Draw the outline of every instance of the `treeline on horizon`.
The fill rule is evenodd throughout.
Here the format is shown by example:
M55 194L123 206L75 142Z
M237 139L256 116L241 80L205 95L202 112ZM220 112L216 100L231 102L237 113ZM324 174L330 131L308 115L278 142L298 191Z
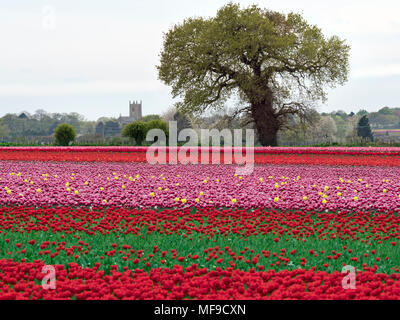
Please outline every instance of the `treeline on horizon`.
M70 124L75 128L77 135L76 143L86 145L128 145L133 143L120 135L124 125L115 118L102 117L93 122L76 112L66 113L49 113L41 108L32 114L28 112L8 113L0 119L0 143L31 144L52 144L54 140L54 131L57 126L62 123ZM357 126L362 116L367 115L372 130L381 129L400 129L400 108L383 107L376 112L370 112L363 110L347 113L343 111L335 111L328 113L319 113L314 110L310 110L306 120L295 116L289 117L287 124L279 133L278 140L281 145L359 144L363 141L357 135ZM167 121L178 120L178 130L187 127L196 129L205 128L215 128L221 130L227 128L233 129L240 128L253 128L252 124L244 117L232 117L233 111L227 109L200 117L195 117L177 112L173 107L162 114L145 115L141 121L149 121L155 119L161 119ZM397 142L396 138L391 142Z

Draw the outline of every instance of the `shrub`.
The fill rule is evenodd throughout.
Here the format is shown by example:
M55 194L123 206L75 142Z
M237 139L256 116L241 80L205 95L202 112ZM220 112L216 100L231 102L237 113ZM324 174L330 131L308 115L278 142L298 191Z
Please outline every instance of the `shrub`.
M58 125L54 132L56 143L57 144L63 146L67 146L72 142L75 140L76 134L74 127L68 124L63 123L65 124L62 124Z
M124 126L122 132L122 136L126 137L133 138L138 145L142 145L144 139L145 139L147 131L147 127L146 123L139 121L135 121Z

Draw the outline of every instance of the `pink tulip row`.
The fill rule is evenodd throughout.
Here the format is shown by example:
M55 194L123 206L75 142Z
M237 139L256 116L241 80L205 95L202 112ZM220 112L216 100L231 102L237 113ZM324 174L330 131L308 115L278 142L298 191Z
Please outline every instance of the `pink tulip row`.
M0 203L8 204L92 206L102 205L111 206L115 205L129 207L177 207L196 206L239 207L243 208L258 207L285 209L309 209L313 210L338 209L365 209L376 208L380 210L394 210L400 208L400 168L301 166L255 166L252 174L241 176L235 174L235 166L225 165L152 165L140 163L91 163L64 163L9 161L2 161L0 165Z

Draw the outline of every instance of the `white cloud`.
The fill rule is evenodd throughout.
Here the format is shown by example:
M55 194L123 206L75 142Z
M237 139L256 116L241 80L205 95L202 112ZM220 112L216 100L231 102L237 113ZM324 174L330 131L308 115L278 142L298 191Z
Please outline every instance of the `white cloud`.
M7 99L7 105L18 106L20 96L33 101L38 97L51 97L41 106L45 109L52 104L51 96L86 95L78 109L85 114L87 100L105 93L131 95L141 92L163 96L171 90L158 80L156 66L159 61L158 55L162 46L162 33L185 18L193 16L213 16L226 0L205 0L201 2L185 0L162 0L145 2L136 0L102 1L32 1L19 0L26 5L17 7L12 0L3 0L0 6L0 24L2 47L0 54L0 96ZM357 85L357 94L348 94L352 85L361 79L378 78L375 85L393 89L385 92L386 98L393 102L398 96L397 90L388 84L389 76L400 75L400 21L398 17L400 2L393 0L345 0L327 1L305 0L279 0L259 1L248 0L239 2L244 6L255 3L273 10L301 12L309 23L318 25L326 35L335 34L344 39L352 46L349 82L342 89L338 88L334 96L335 108L340 108L340 104L355 105L357 101L369 98L374 101L374 92L366 88L361 97L362 87ZM43 29L44 5L53 5L55 16L54 28ZM54 97L54 105L59 102Z
M376 77L384 77L389 76L400 75L400 63L396 64L377 65L369 68L360 68L355 70L351 72L351 78L355 78Z
M49 96L75 94L109 94L120 93L143 92L156 92L169 89L158 82L136 80L131 82L90 82L76 83L54 84L27 84L29 85L20 84L0 85L0 96L10 96L14 95L23 96Z
M0 24L6 24L8 32L4 33L2 41L7 50L1 53L0 66L11 74L22 68L29 69L36 79L29 78L27 74L21 74L17 82L46 82L61 81L66 78L83 78L89 81L124 82L141 79L157 82L157 72L155 66L158 62L158 53L161 47L162 39L162 32L156 24L125 20L103 16L65 15L60 12L57 16L57 24L54 30L46 30L41 27L39 16L32 14L17 14L18 19L14 16L8 16L8 22L4 21ZM0 77L0 82L9 82L8 75L3 73ZM17 23L23 20L21 24Z

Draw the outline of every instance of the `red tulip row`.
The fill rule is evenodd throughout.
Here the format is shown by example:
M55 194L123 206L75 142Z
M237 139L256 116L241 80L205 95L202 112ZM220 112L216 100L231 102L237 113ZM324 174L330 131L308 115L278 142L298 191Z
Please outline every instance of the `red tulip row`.
M114 146L110 147L96 146L75 146L73 147L0 147L0 151L42 151L46 152L50 151L63 152L69 152L73 151L82 152L138 152L143 153L150 149L158 150L175 151L175 152L183 148L189 150L197 150L199 153L203 150L221 152L228 150L232 150L234 152L245 152L250 150L255 153L273 153L312 154L351 154L355 155L366 154L391 154L400 155L400 147L191 147L187 146L183 147L169 147L123 146Z
M200 236L212 238L217 235L228 236L234 235L245 237L260 235L273 239L289 238L299 240L311 238L323 239L360 240L367 242L397 241L400 237L400 216L392 211L384 213L361 211L350 213L345 210L319 213L312 211L304 211L298 210L282 211L260 208L251 210L206 208L166 209L129 209L117 207L95 208L48 207L38 208L20 206L4 207L0 208L0 234L8 232L17 233L31 233L41 231L47 232L72 234L79 231L90 236L112 234L125 234L140 235L143 231L148 235L153 233L166 236L176 234L188 237Z
M332 166L343 165L372 166L400 166L400 157L398 152L364 152L358 151L354 152L322 150L310 151L287 151L281 150L267 150L263 152L258 151L254 153L254 161L250 157L244 160L250 163L263 164L290 164L313 165L328 165ZM83 162L148 162L145 149L139 151L135 149L131 151L123 149L92 149L85 150L71 148L67 150L63 149L58 150L46 149L5 149L0 149L0 160L40 161ZM216 161L219 163L225 163L225 159L229 159L234 163L239 163L243 160L234 156L226 158L224 153L218 153L215 159L210 151L208 158L209 163ZM204 163L202 156L199 152L197 157L192 158L199 163ZM170 163L170 154L167 153L165 159L166 163ZM191 153L187 152L186 156L189 157Z
M243 210L230 210L200 209L197 213L186 210L129 210L120 208L88 209L12 207L0 211L0 258L39 260L49 264L75 262L85 266L100 262L102 269L106 270L110 264L139 268L171 267L178 264L185 266L193 262L212 268L216 266L247 270L252 267L262 270L269 268L279 270L315 267L320 270L339 270L346 265L353 265L363 270L377 266L381 272L399 271L400 263L396 250L400 237L399 218L391 213L383 214L360 212L350 214L345 212L321 213L294 211L283 212L259 209L250 212Z
M83 268L74 263L70 263L67 268L61 265L55 265L53 270L43 269L44 265L40 260L31 263L0 259L0 299L105 299L109 300L122 299L138 299L142 300L153 299L207 299L211 300L228 299L375 299L398 299L400 295L400 274L389 275L376 273L375 269L354 273L353 283L350 275L337 272L329 273L312 270L276 271L257 272L253 269L246 271L235 270L231 268L210 270L199 268L194 264L185 269L181 267L151 269L148 273L140 269L132 270L117 270L117 266L112 266L110 273L106 275L104 271L98 270L98 264L91 268Z

